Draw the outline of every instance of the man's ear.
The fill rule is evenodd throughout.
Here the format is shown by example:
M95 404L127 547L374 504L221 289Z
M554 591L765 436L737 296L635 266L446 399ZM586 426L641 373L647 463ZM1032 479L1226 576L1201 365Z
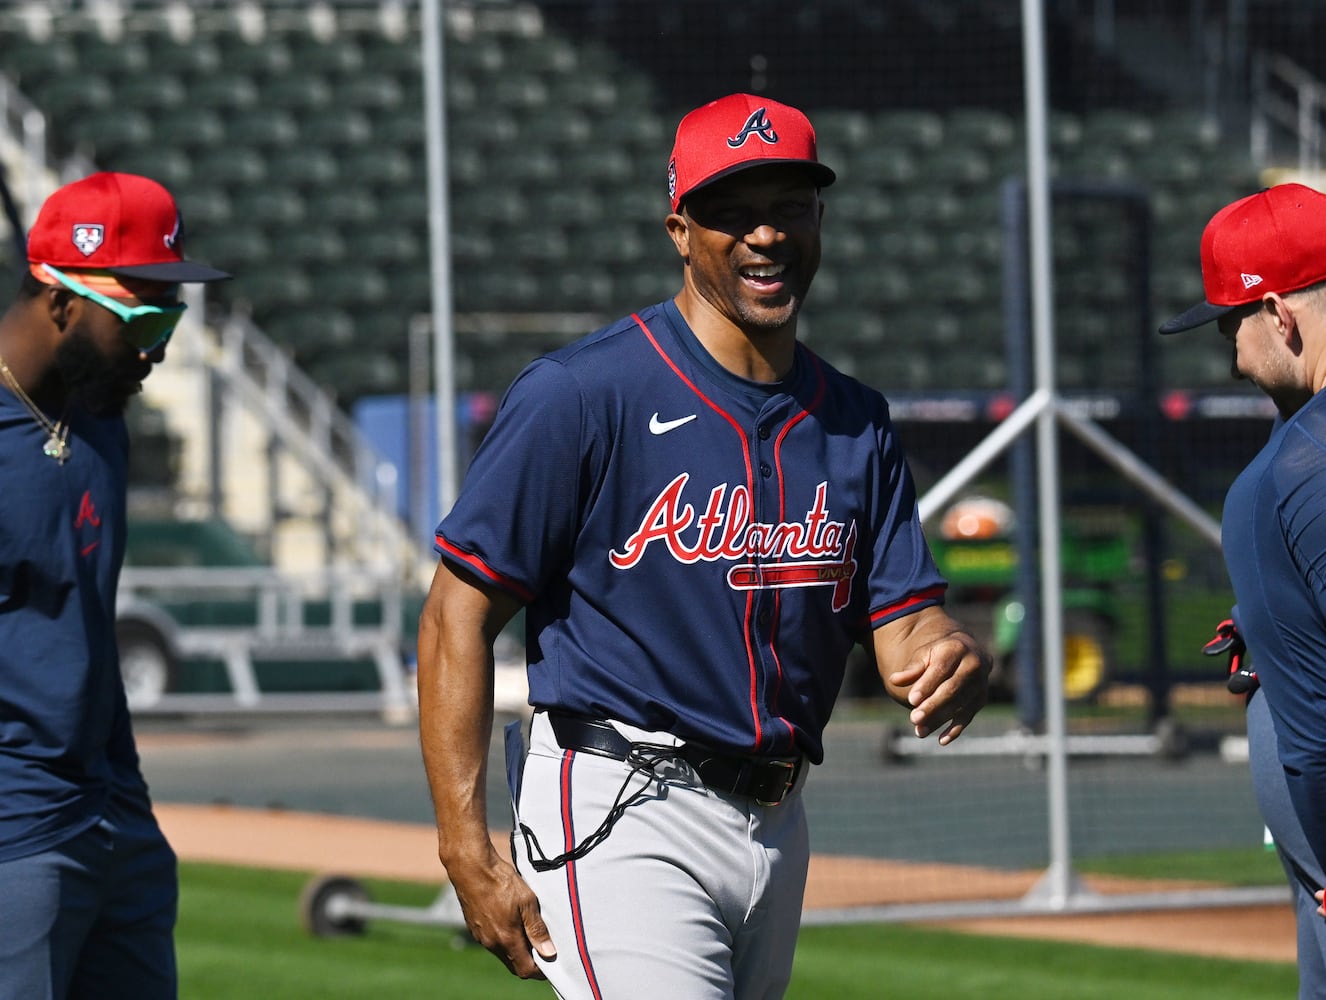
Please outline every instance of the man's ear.
M667 216L665 223L668 233L683 261L689 261L689 225L685 217L676 213Z
M1268 320L1287 346L1297 354L1301 349L1301 338L1299 334L1297 320L1293 310L1279 293L1268 293L1261 299L1261 304Z
M50 287L44 293L44 298L47 314L56 327L63 331L73 321L75 308L74 302L78 298L66 289L58 287Z

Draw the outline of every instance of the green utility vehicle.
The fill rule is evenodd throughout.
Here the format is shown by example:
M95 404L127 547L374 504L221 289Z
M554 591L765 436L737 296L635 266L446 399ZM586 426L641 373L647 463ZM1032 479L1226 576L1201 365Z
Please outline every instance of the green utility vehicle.
M1010 698L1016 686L1017 670L1015 659L1027 611L1021 595L1016 592L1018 552L1010 524L985 519L968 524L973 530L967 538L953 530L942 530L929 540L936 563L950 584L946 606L950 613L973 630L995 659L993 695ZM1095 536L1066 526L1061 539L1062 601L1064 624L1064 694L1069 700L1082 701L1093 697L1109 683L1119 616L1118 586L1130 576L1131 544L1120 532ZM956 519L945 518L946 527Z

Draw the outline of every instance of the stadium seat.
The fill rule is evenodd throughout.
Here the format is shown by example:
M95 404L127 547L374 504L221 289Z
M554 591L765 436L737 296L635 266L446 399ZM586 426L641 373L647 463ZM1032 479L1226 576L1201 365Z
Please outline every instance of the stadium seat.
M232 117L227 126L227 142L264 150L276 147L290 146L299 139L299 129L293 114L286 109L263 106L253 108Z
M375 222L379 217L379 206L372 194L361 189L346 187L334 187L310 202L310 215L327 223L353 225Z
M855 150L869 144L873 138L873 123L868 113L855 109L843 108L821 110L814 115L814 123L819 144L831 144L846 150Z
M393 224L384 221L382 225L372 227L357 238L354 243L353 258L372 264L380 264L391 268L393 273L397 267L408 267L426 263L426 247L416 234L414 228L407 224Z
M850 160L851 172L858 181L885 188L899 187L909 185L917 178L919 170L917 157L905 146L895 146L885 142L878 142L861 147L855 151Z
M116 102L122 109L154 114L174 111L188 106L189 97L187 88L180 78L168 73L155 73L151 75L134 76L117 81Z
M356 329L352 316L346 310L316 307L273 314L271 318L272 332L279 332L279 342L291 350L302 365L330 354L347 350L355 347Z
M223 72L212 76L197 79L190 86L190 100L194 109L211 109L224 113L243 111L257 106L260 100L260 93L256 84L251 78L240 75L230 75Z
M891 196L866 181L833 186L821 195L826 204L825 225L840 233L845 229L859 227L875 227L881 224L889 224L897 215L897 204Z
M315 219L304 224L276 230L269 234L272 258L279 261L296 262L306 266L320 264L344 259L349 251L349 245L338 230Z
M900 146L918 149L932 149L944 141L943 118L936 113L924 110L890 109L876 112L873 117L873 142L878 145Z
M1090 111L1083 116L1083 140L1104 145L1115 145L1126 150L1140 148L1150 145L1155 138L1155 130L1151 120L1145 113L1116 108Z
M313 299L323 305L350 309L367 305L384 303L391 298L390 283L384 272L352 255L352 259L329 263L326 267L317 269L309 275Z
M399 83L390 75L365 72L345 77L333 84L335 102L342 108L379 112L386 111L401 106L405 100L405 94Z
M232 203L236 217L269 231L277 231L302 224L309 214L306 202L295 190L280 183L278 179L274 178L267 183L236 191Z
M541 76L564 75L573 74L580 69L578 49L567 38L548 33L531 36L514 35L506 41L504 48L504 61L507 65L516 66Z
M223 146L196 158L194 163L195 176L204 183L236 188L258 184L266 179L267 171L267 160L253 149L237 146Z
M123 109L113 114L94 113L81 115L65 124L65 138L84 150L97 162L103 162L123 151L152 146L153 130L151 121L145 113L131 109Z
M416 181L416 163L400 149L370 147L358 151L348 152L341 158L341 176L347 183L375 188L389 189Z
M984 152L974 145L964 145L958 142L947 142L942 146L932 151L919 166L920 173L929 181L950 184L964 190L990 183L992 176L991 165Z
M206 254L206 259L222 269L243 275L257 262L265 261L269 257L271 250L269 242L260 230L252 224L225 228L209 233L196 241L197 247L191 242L190 253Z
M220 49L210 36L197 36L185 41L177 41L164 32L144 35L148 45L149 64L153 73L176 74L186 79L197 79L209 76L219 71L222 66L222 58Z
M640 184L642 175L637 169L634 158L626 151L610 145L592 145L583 148L567 150L564 155L564 168L568 176L577 178L583 182L607 184ZM656 165L645 165L657 169L657 176L662 176L664 168L662 164ZM645 176L654 175L651 169Z
M949 111L944 118L944 134L947 146L972 145L989 152L1003 150L1015 145L1019 138L1020 128L1009 116L1000 111L978 108L961 108Z
M229 33L217 34L222 64L226 72L264 82L269 79L278 79L297 70L302 73L307 70L302 61L296 63L288 46L280 39L268 37L256 42L251 42Z
M583 263L578 256L571 253L571 244L565 232L559 228L543 225L520 224L498 232L496 241L505 253L510 253L536 273L569 261L575 264Z
M429 195L425 179L420 176L416 181L380 192L378 200L379 208L379 223L387 226L406 225L423 232L427 230L429 210ZM458 230L458 221L453 218L452 223L453 232Z
M273 109L283 109L297 115L310 109L324 109L332 103L333 95L330 85L319 77L301 72L287 74L264 82L262 90L264 103Z
M231 200L225 192L214 188L192 185L188 188L180 190L177 194L177 203L190 233L200 233L214 226L220 226L228 223L232 215Z
M41 87L40 92L31 96L52 121L61 121L92 112L106 112L112 108L114 91L110 79L103 75L87 72L53 79Z
M290 148L273 152L269 156L269 176L275 180L299 190L320 189L332 183L340 176L339 161L326 150L316 146L297 144Z
M4 54L0 67L0 73L8 77L31 96L36 96L33 88L44 85L54 79L65 78L77 73L79 64L75 48L69 40L58 36L39 42L29 39L25 34L6 32L0 39Z
M388 352L359 350L352 353L333 353L317 360L310 366L309 373L318 384L338 398L352 400L365 395L398 392L404 383L404 360Z
M191 185L193 172L191 159L183 152L177 149L153 144L149 146L123 149L104 159L98 157L98 165L106 169L138 174L151 177L173 191L182 191Z
M524 221L527 217L528 205L523 195L516 190L504 187L495 187L480 198L472 199L462 205L455 205L455 215L457 219L464 218L472 223L488 223L511 224Z
M399 149L412 155L423 156L423 150L426 140L426 120L422 113L410 106L405 106L395 112L380 116L375 128L375 141L382 147Z
M333 106L324 109L312 110L301 116L300 125L301 136L305 142L325 148L334 154L346 149L357 149L372 141L373 127L369 118L364 112Z
M232 283L235 287L226 289L234 299L250 303L255 311L272 312L290 308L301 307L313 300L312 285L309 278L301 268L286 263L270 262L263 268L250 267L243 270L243 280Z
M1219 120L1207 112L1187 109L1161 111L1153 116L1156 137L1167 145L1183 148L1195 153L1219 151L1224 141Z
M193 107L183 107L174 112L163 115L154 122L155 132L161 145L202 155L206 155L223 143L226 129L224 121L218 113L212 110Z
M350 78L367 70L371 72L395 72L394 62L387 62L383 65L372 65L368 63L360 46L353 40L344 36L338 36L326 41L322 41L302 33L292 36L292 57L301 72L333 80Z
M108 40L95 33L86 33L74 37L78 71L107 76L113 80L127 79L144 73L150 68L150 52L139 38L129 36L116 40Z

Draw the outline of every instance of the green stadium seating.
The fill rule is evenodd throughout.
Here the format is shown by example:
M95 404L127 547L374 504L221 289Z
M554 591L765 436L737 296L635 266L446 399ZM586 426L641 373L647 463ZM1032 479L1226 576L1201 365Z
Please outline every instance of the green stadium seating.
M190 231L190 253L231 264L239 279L216 291L216 302L251 304L255 320L299 359L347 354L366 336L370 353L402 336L410 313L428 309L431 290L421 48L415 27L401 39L384 33L377 18L336 14L336 32L314 35L299 4L274 5L259 37L241 36L234 8L200 4L191 40L171 38L152 4L129 4L125 38L108 44L75 11L49 40L37 40L0 18L0 66L49 114L57 151L89 150L100 165L155 175L175 189ZM458 312L620 312L671 296L680 284L676 256L661 226L668 209L663 179L677 115L676 94L611 46L523 13L504 0L481 0L446 41L446 115L453 293ZM1004 378L1002 184L1026 171L1021 114L968 102L937 109L893 93L852 106L808 106L825 158L840 176L826 193L826 249L804 327L816 349L884 386L923 389L1000 387ZM1243 154L1202 112L1121 106L1097 111L1052 111L1049 138L1058 179L1130 182L1152 192L1156 219L1153 279L1154 310L1162 316L1188 305L1199 278L1194 245L1202 223L1219 205L1259 185ZM1118 312L1130 241L1109 219L1056 213L1055 286L1088 312L1072 329L1082 331ZM459 336L468 386L495 390L554 338L471 341ZM358 392L403 389L400 358L322 366L314 372L348 401ZM848 20L862 32L894 30L899 11L837 1L792 10L791 19L813 33L829 19ZM1120 375L1085 354L1064 365L1065 378L1108 381ZM1184 365L1185 376L1225 383L1228 374L1200 358ZM315 306L328 311L324 331L298 319ZM725 10L720 18L749 24L750 10ZM934 365L935 345L958 360ZM663 24L678 15L665 4L655 11ZM623 16L604 4L597 17Z

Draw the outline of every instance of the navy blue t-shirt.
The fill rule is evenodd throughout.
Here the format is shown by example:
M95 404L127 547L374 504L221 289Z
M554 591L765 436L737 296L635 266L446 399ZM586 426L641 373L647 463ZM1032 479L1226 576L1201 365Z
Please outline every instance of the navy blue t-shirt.
M513 383L466 477L460 498L436 530L438 553L525 602L531 704L613 719L739 752L804 752L816 763L822 758L822 732L840 688L847 654L877 626L943 600L944 587L919 527L914 487L882 395L836 371L799 344L793 370L782 383L763 385L739 379L715 364L671 302L655 305L531 364Z
M1326 393L1319 392L1298 412L1276 427L1266 445L1235 481L1227 495L1222 522L1222 547L1236 598L1236 622L1247 643L1274 719L1280 755L1296 810L1319 862L1326 864Z
M115 592L124 554L128 438L122 418L99 419L72 409L71 457L62 465L41 453L47 435L15 395L0 390L0 862L51 849L98 821L113 791L134 808L148 808L132 735L114 637Z

